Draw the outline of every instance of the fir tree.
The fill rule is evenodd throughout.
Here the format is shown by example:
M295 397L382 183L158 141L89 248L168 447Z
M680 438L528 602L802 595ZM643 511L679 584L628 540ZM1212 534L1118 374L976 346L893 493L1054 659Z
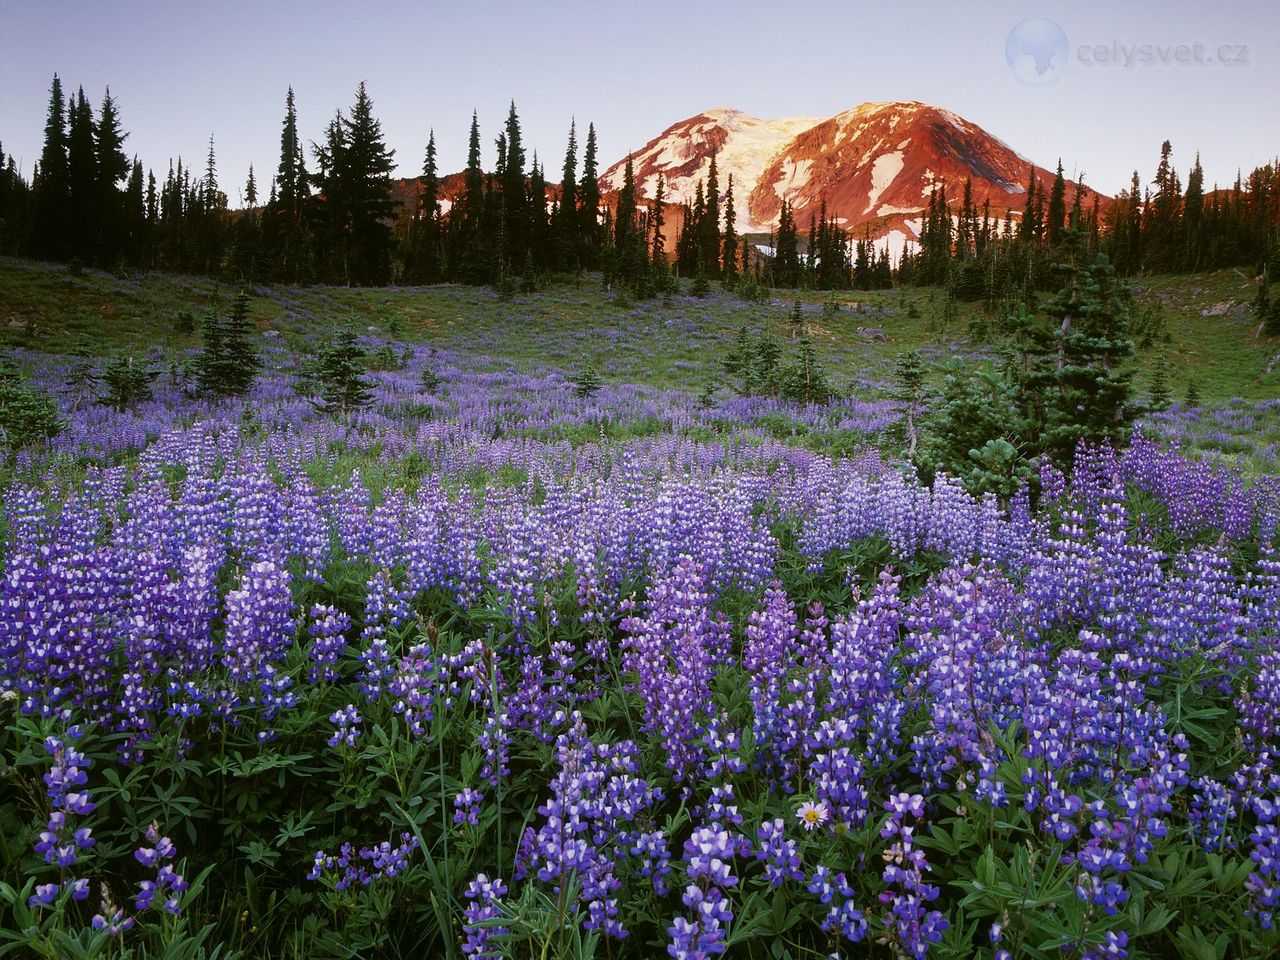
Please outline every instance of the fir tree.
M722 367L730 380L730 384L738 395L749 396L756 392L755 373L755 342L744 324L740 329L733 347L722 361Z
M590 399L600 390L603 384L598 371L593 363L587 362L581 366L575 374L572 381L574 396L581 400Z
M286 98L286 113L282 125L280 144L280 158L274 183L274 195L264 219L268 240L274 255L274 273L278 279L295 282L305 279L309 272L306 236L305 214L310 191L304 148L298 132L294 91L289 86Z
M699 257L707 277L713 279L720 277L720 257L721 247L720 224L720 203L718 179L717 156L713 151L710 163L704 193L704 208L697 224Z
M323 348L318 360L316 378L320 395L316 405L324 412L343 419L354 411L372 403L372 385L365 376L366 351L359 344L354 333L344 329Z
M408 249L405 259L405 279L412 283L427 283L439 280L441 273L441 254L440 188L434 130L429 133L422 171L421 189L416 209L412 217L408 234Z
M1150 387L1150 408L1155 411L1162 411L1168 408L1171 402L1172 398L1169 382L1169 362L1166 356L1162 353L1157 358L1151 374Z
M578 189L579 207L578 225L579 229L579 258L583 265L591 268L599 265L599 252L601 247L599 222L601 205L598 181L597 141L594 124L589 124L584 150L583 170Z
M1135 413L1130 403L1131 373L1126 366L1135 349L1128 328L1132 307L1130 290L1121 283L1105 254L1099 254L1089 265L1082 264L1083 236L1074 228L1064 235L1065 260L1054 267L1062 285L1044 308L1055 325L1052 367L1052 387L1046 391L1042 447L1060 462L1069 462L1079 442L1125 441Z
M797 287L799 262L798 241L794 220L789 203L783 199L779 216L774 259L774 285L780 287Z
M37 176L34 183L36 213L35 217L33 246L36 255L53 259L66 258L70 247L68 146L66 107L60 79L55 73L52 82L42 150Z
M906 442L908 457L915 457L918 445L918 422L926 402L925 383L925 367L918 351L909 351L899 355L895 363L894 376L894 388L890 396L900 405L902 412L902 424Z
M56 436L64 425L54 401L44 393L34 388L13 361L6 357L0 359L0 443L11 453L27 446Z
M69 227L71 231L69 248L72 255L81 260L91 260L94 252L94 216L97 178L94 132L95 125L92 111L82 88L78 88L70 109L68 141Z
M726 286L732 286L736 278L736 264L737 238L735 221L736 215L734 204L734 182L732 172L728 179L724 210L724 225L722 241L722 280Z
M119 356L108 363L98 379L105 391L98 397L98 402L119 412L123 412L151 399L153 395L153 383L159 374L150 365L131 356Z
M663 266L666 260L664 226L665 228L665 180L663 172L659 171L655 189L655 195L652 201L650 218L651 242L651 260L655 265Z
M360 285L385 283L390 278L392 233L388 222L396 205L391 193L391 173L394 153L385 146L379 121L373 116L373 104L362 81L357 89L356 100L348 115L337 114L328 126L324 145L314 147L321 170L319 180L323 197L329 246L332 252L328 265L329 279Z
M1188 175L1188 180L1182 206L1182 216L1180 222L1181 246L1179 260L1179 269L1193 271L1202 269L1205 253L1204 218L1204 173L1198 152L1194 163Z
M498 252L506 265L524 262L529 249L529 214L525 175L525 154L522 144L521 130L514 101L510 104L509 113L504 130L505 156L501 166L502 218L502 249Z
M552 224L558 268L566 272L576 272L580 267L577 167L577 156L576 123L572 120L562 169L560 194Z
M118 186L130 176L130 164L123 150L123 143L129 134L122 132L117 107L108 87L103 100L95 132L96 174L94 214L97 243L97 260L113 264L122 252L126 230L124 211L124 197Z
M920 439L914 462L925 482L932 483L940 472L960 479L971 493L978 495L990 492L1004 498L1011 496L1034 475L1022 447L1023 425L1016 401L1016 390L999 370L972 368L956 360L946 371L937 400L923 420Z
M217 314L209 314L203 326L204 349L196 362L197 387L200 394L212 398L240 396L248 393L261 366L261 361L252 341L253 324L249 316L250 304L248 294L242 291L235 297L230 314L226 319Z
M829 400L833 393L808 333L804 332L800 336L797 359L786 369L781 382L781 393L784 399L803 405L823 404Z
M1061 158L1059 158L1054 182L1050 194L1047 213L1046 240L1050 246L1056 246L1065 225L1066 214L1065 203L1065 183Z

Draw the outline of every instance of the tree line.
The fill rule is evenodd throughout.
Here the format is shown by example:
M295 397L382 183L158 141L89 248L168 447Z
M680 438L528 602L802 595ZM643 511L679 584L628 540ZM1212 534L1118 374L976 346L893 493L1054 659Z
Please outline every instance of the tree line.
M445 178L438 167L434 129L429 132L420 176L411 180L408 203L392 177L395 163L363 82L350 109L335 112L318 143L303 140L293 90L287 90L276 171L265 187L250 166L237 208L230 206L211 137L202 168L178 158L161 179L128 154L118 104L107 89L96 111L81 88L69 96L57 75L52 80L41 156L27 181L0 145L0 253L116 268L213 274L235 282L378 284L453 281L535 289L547 276L592 271L641 297L672 291L676 275L693 279L695 292L710 284L823 289L876 289L898 284L945 285L949 296L998 306L1049 288L1069 222L1077 222L1087 254L1105 253L1119 274L1192 271L1249 264L1274 276L1280 237L1280 163L1259 167L1224 190L1206 190L1198 155L1183 186L1166 140L1152 182L1144 187L1140 175L1105 208L1082 207L1083 183L1075 182L1071 205L1061 163L1047 195L1032 167L1020 216L976 205L969 179L952 198L944 181L935 184L922 218L919 240L894 265L887 247L842 226L822 201L803 226L786 200L767 245L737 233L734 179L721 184L715 156L692 198L673 209L661 174L646 197L626 160L621 189L607 204L600 194L596 128L589 124L580 155L577 126L571 123L558 184L548 181L543 161L526 151L514 101L494 144L494 163L484 167L479 119L472 115L466 168L458 178Z
M980 207L973 201L971 180L965 179L959 200L949 199L946 182L935 183L922 218L919 245L902 256L895 278L900 284L945 285L948 295L962 301L984 300L990 308L1022 300L1029 302L1034 291L1050 289L1054 281L1053 265L1062 259L1068 229L1074 222L1086 255L1105 254L1120 277L1146 273L1181 273L1242 266L1273 279L1280 262L1280 162L1259 166L1246 177L1238 175L1231 188L1205 190L1203 169L1197 154L1184 187L1171 161L1172 146L1165 140L1152 184L1144 188L1140 174L1134 171L1131 185L1102 210L1096 193L1087 209L1082 203L1085 192L1082 180L1075 181L1071 205L1061 160L1047 197L1033 165L1030 171L1019 217L1009 208L1002 217L992 213L988 200Z

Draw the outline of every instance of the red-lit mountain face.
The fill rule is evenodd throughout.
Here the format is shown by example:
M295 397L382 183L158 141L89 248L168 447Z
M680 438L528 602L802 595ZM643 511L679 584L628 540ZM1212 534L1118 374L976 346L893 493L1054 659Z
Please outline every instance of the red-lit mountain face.
M742 232L765 232L776 226L783 199L790 204L802 232L825 201L827 213L856 234L887 239L895 255L916 235L933 185L945 181L950 204L959 203L965 179L971 179L973 202L980 209L987 200L993 217L1003 218L1006 209L1022 212L1032 164L1002 141L950 111L916 102L866 103L825 120L806 118L763 120L732 109L709 110L671 126L631 157L639 197L652 198L659 173L665 175L667 200L674 205L693 198L698 183L707 177L713 153L716 158L719 190L723 197L733 176L737 226ZM622 186L625 158L605 170L600 183L607 197ZM1035 173L1047 195L1054 172L1038 166ZM1086 188L1082 204L1092 205L1094 192ZM1076 187L1068 183L1067 202L1072 203Z
M659 173L665 177L667 236L670 245L680 228L678 204L693 200L698 184L706 180L713 154L716 158L719 192L723 201L732 176L738 232L766 233L776 227L783 199L792 206L795 221L802 234L822 207L855 236L887 241L895 260L907 243L917 239L923 213L934 185L945 183L947 199L954 210L960 202L966 177L971 181L973 202L980 212L987 201L993 218L1002 220L1009 209L1017 219L1023 209L1032 164L1001 140L948 110L916 102L865 103L829 118L761 119L730 108L709 110L672 125L631 156L640 207L654 196ZM599 180L603 201L612 205L623 183L625 158L607 168ZM439 190L444 213L463 189L462 173L443 176ZM406 206L413 206L421 189L420 179L399 181L399 194ZM1047 197L1055 175L1051 170L1036 165L1036 176ZM1088 209L1096 193L1086 187L1081 202ZM556 201L558 185L547 185L548 204ZM1076 185L1067 183L1067 204L1074 200Z

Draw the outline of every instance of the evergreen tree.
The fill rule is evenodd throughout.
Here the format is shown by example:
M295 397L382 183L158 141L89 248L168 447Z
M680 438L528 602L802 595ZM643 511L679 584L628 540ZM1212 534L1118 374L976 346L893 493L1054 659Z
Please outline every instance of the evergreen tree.
M504 130L505 156L501 167L502 223L501 233L503 246L499 252L505 266L522 263L529 251L529 211L525 171L525 155L519 121L513 99L510 105L509 113Z
M582 174L578 189L579 212L578 216L580 261L590 269L599 265L599 252L602 245L600 239L601 233L599 221L601 205L598 180L597 141L593 122L589 127L584 149L584 157Z
M123 200L122 220L124 233L123 242L123 252L130 263L148 266L144 252L148 246L149 234L146 201L143 183L143 173L141 164L135 157L131 165Z
M119 356L110 361L101 374L99 380L105 392L98 398L98 402L119 412L123 412L151 399L153 395L153 384L158 374L150 365L131 356Z
M555 244L557 268L566 272L576 272L580 267L577 162L576 124L572 119L562 170L560 195L557 204L552 226Z
M196 362L197 388L202 396L215 398L246 395L251 388L261 366L261 361L252 341L253 323L249 316L250 304L248 294L242 290L235 298L230 315L225 318L217 314L209 314L203 326L204 349Z
M1177 174L1171 163L1171 144L1167 140L1162 143L1160 159L1154 182L1155 194L1144 213L1143 232L1150 266L1159 270L1177 269L1179 259L1178 248L1179 219L1181 203L1181 189Z
M81 86L74 97L70 111L68 141L69 228L71 232L69 240L69 254L81 260L92 260L94 251L94 217L97 180L94 131L95 124L92 110Z
M334 279L361 285L381 284L390 280L392 233L388 222L396 204L390 193L394 152L386 147L380 123L373 115L373 104L362 81L357 88L355 103L347 116L338 114L329 126L324 147L316 147L330 238L338 257L330 266Z
M1202 268L1205 255L1204 214L1204 173L1198 152L1194 163L1188 175L1188 181L1182 205L1182 214L1179 226L1181 237L1178 267L1183 270L1194 271Z
M450 211L447 229L447 255L449 276L469 282L478 283L490 280L488 239L485 233L484 222L486 211L486 180L481 164L480 134L477 114L473 111L468 143L468 158L465 170L462 195Z
M1280 298L1270 298L1267 283L1265 278L1260 287L1258 297L1255 303L1255 310L1265 334L1271 337L1280 336Z
M963 361L955 361L947 370L937 400L923 420L920 441L914 461L924 481L931 484L939 473L945 473L962 481L970 492L977 495L991 492L1002 498L1010 497L1035 475L1022 448L1023 425L1016 401L1016 390L999 370L969 368Z
M720 204L717 163L717 155L713 152L710 163L704 193L704 208L697 225L699 257L706 275L710 280L720 277L720 257L721 247L720 224Z
M317 366L317 378L320 396L316 404L325 413L341 418L372 403L372 385L365 376L366 351L358 343L354 333L344 329L322 349Z
M1054 183L1050 194L1047 213L1046 240L1050 246L1056 246L1065 225L1066 214L1065 203L1065 184L1062 161L1059 157Z
M803 405L824 404L830 399L833 393L823 368L817 357L812 341L806 331L801 334L798 347L798 358L786 369L781 382L781 393L784 399Z
M746 326L741 326L733 347L722 361L724 372L728 376L731 387L741 396L750 396L756 394L755 371L755 343Z
M198 189L198 206L199 215L196 234L196 251L197 269L204 273L214 273L222 263L225 242L226 216L228 200L218 181L214 138L211 133L207 153L205 172Z
M274 195L264 216L265 242L273 253L275 275L280 281L297 282L306 279L309 273L305 217L310 191L305 152L298 131L294 91L289 86L286 98L286 113L282 126L280 145L280 158L274 183Z
M788 202L783 199L780 212L775 245L773 285L779 287L797 287L799 266L798 241L794 219Z
M722 279L726 286L732 286L736 278L736 264L737 238L735 221L736 215L734 204L734 184L732 172L730 173L726 192L724 214L725 223L723 231L722 250Z
M1042 447L1062 464L1070 461L1080 441L1124 443L1136 411L1131 406L1131 373L1126 366L1135 349L1128 327L1132 308L1130 291L1117 278L1108 258L1101 253L1088 266L1082 263L1083 236L1073 228L1064 237L1065 260L1054 267L1062 285L1045 307L1047 315L1055 321L1055 346L1051 373L1052 387L1045 391Z
M632 238L635 229L636 211L636 192L632 157L629 153L625 161L623 184L618 196L615 214L614 239L615 245L620 255Z
M70 248L69 181L66 107L60 79L55 73L52 82L42 150L37 176L33 179L36 209L33 243L34 251L38 256L61 260L68 256Z
M918 424L927 398L925 388L925 367L918 351L909 351L899 355L895 363L894 376L894 388L890 396L900 405L902 412L902 425L906 443L908 457L915 457L918 445Z
M598 371L593 362L587 362L581 366L572 379L574 397L582 400L590 399L600 390L603 384Z
M291 86L287 89L286 104L286 114L282 127L280 146L280 159L275 180L277 205L288 218L299 220L303 212L303 205L309 194L305 154L298 130L294 92Z
M783 354L781 346L773 335L767 331L761 333L755 340L752 353L750 379L758 393L767 396L777 397L781 390L783 370L781 364Z
M64 425L54 401L44 393L34 388L13 361L6 357L0 359L0 442L11 454L22 448L56 436Z
M527 283L531 283L535 275L553 265L554 260L550 239L550 226L547 208L547 186L544 169L535 152L529 175L526 208L527 219L525 241L525 261L534 270L526 271L524 278Z
M406 280L413 283L429 283L440 279L442 269L440 188L434 130L429 133L422 171L421 192L410 226L405 267Z
M1162 411L1168 408L1172 399L1169 383L1169 363L1167 357L1162 353L1157 358L1151 375L1150 388L1150 408L1155 411Z
M104 96L95 132L96 174L94 215L97 244L97 260L111 265L118 259L124 247L126 232L124 197L118 186L129 178L131 170L130 164L123 150L123 143L128 135L122 131L116 104L108 88Z
M655 265L663 266L666 260L664 227L665 223L665 180L663 172L659 171L649 217L651 234L651 260Z

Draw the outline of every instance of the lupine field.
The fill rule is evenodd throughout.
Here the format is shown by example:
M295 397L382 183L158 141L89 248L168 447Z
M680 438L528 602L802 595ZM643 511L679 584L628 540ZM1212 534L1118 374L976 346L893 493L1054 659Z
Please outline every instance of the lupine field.
M1044 466L1034 491L976 498L944 476L926 488L902 465L895 439L900 410L876 393L807 408L608 377L594 397L575 397L568 364L507 365L488 344L437 347L371 331L361 339L375 358L373 404L343 420L322 415L299 389L300 355L283 341L263 338L264 371L244 402L193 401L179 372L157 381L154 399L126 412L64 396L68 426L54 441L20 452L5 475L0 613L0 951L23 957L914 958L1263 957L1276 951L1280 881L1280 540L1274 441L1258 441L1248 473L1209 451L1275 420L1274 402L1175 408L1139 428L1125 449L1081 448L1070 473ZM58 394L74 358L26 350L16 357L36 385Z

